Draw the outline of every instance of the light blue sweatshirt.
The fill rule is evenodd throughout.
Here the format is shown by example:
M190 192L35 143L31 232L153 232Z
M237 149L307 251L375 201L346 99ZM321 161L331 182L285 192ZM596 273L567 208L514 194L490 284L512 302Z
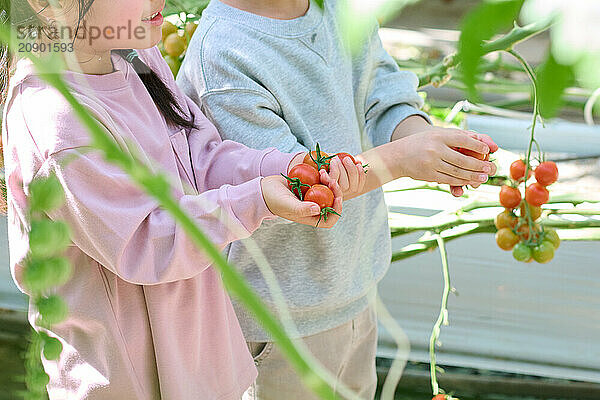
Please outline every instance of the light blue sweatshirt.
M325 0L323 10L312 2L306 15L292 20L275 20L243 11L213 0L202 15L199 27L193 37L177 79L178 83L216 125L222 137L259 149L275 147L284 152L309 151L318 143L327 153L344 152L358 154L371 147L389 142L396 125L409 116L417 114L427 117L417 109L423 104L416 91L418 82L415 74L400 71L394 61L383 49L374 21L371 38L356 55L351 57L342 44L336 16L335 0ZM249 239L234 242L228 250L228 260L237 266L266 303L275 310L273 298L265 281L245 243L253 240L265 255L279 283L300 336L308 336L337 326L353 318L368 305L368 297L390 265L391 243L383 192L379 189L343 203L343 218L330 230L288 223L281 219L264 223ZM247 341L268 341L268 337L245 309L233 303Z

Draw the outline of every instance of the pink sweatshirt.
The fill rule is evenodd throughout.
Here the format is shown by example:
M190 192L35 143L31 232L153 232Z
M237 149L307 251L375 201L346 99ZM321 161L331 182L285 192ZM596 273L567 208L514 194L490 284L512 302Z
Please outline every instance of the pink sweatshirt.
M66 221L71 226L73 242L66 253L74 269L73 279L57 290L70 306L69 320L55 326L52 333L62 341L64 349L59 362L43 362L51 379L48 388L51 399L119 399L210 400L238 399L257 374L228 297L208 258L196 248L166 211L159 208L156 202L131 183L123 171L103 159L99 152L89 148L90 138L61 94L36 77L31 62L21 59L12 80L3 120L3 134L8 192L10 261L14 279L22 290L22 262L28 250L28 238L22 227L29 225L26 216L28 186L33 178L55 173L66 191L66 204L49 217ZM260 186L261 177L285 172L294 155L281 153L273 149L258 151L230 141L222 142L217 131L196 106L177 87L157 48L138 51L140 56L163 79L186 111L194 114L198 129L187 131L168 127L132 66L118 56L113 56L116 72L96 77L69 72L65 76L80 101L90 109L119 145L132 147L157 170L170 175L174 194L180 205L221 249L234 240L247 237L266 219L273 218L263 199ZM30 311L30 322L35 325L36 314Z

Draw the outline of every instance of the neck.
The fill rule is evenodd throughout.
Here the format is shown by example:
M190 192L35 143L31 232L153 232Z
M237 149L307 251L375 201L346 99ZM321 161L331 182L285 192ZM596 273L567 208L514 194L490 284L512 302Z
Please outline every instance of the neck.
M91 54L86 52L81 52L73 53L73 55L67 62L67 68L81 73L95 75L102 75L114 72L114 67L110 55L110 51L106 51L101 54L95 53Z
M309 0L221 0L223 3L247 12L270 18L286 20L290 19L294 19L305 15L309 7Z

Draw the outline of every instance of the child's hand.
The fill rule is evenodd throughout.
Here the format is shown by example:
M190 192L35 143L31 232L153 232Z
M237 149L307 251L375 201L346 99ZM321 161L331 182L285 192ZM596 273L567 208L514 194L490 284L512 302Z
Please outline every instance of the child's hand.
M361 162L353 163L350 157L346 157L342 160L337 156L330 160L329 173L330 178L338 183L342 191L344 198L351 198L362 193L365 186L366 178L367 177ZM320 170L321 175L327 174L324 170Z
M488 154L491 149L487 144L473 137L473 133L461 130L435 127L427 127L426 129L418 133L397 140L401 152L398 156L403 159L403 176L407 176L418 180L434 182L461 187L466 185L477 186L487 181L489 175L495 174L496 166L490 162L477 159L460 153L455 148L465 148L483 154Z
M320 208L316 203L305 201L300 201L292 192L288 187L286 179L281 176L270 176L262 179L261 182L263 197L267 206L272 213L286 219L299 223L312 226L317 226L320 228L330 228L334 226L339 219L338 215L331 213L326 218L320 218ZM343 196L340 188L337 182L332 179L326 173L321 175L321 183L329 187L333 193L334 197L333 210L341 215Z
M494 153L500 148L493 140L489 135L476 133L477 132L471 132L467 131L468 135L472 137L483 142L483 143L487 144L490 150L490 153ZM460 186L450 186L450 189L453 196L458 197L462 196L464 193L464 189ZM473 189L479 187L479 184L473 185Z

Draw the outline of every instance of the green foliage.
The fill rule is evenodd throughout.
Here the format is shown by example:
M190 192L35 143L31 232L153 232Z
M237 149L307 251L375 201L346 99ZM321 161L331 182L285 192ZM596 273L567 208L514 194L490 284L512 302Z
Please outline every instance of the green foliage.
M537 70L538 99L540 108L540 115L544 118L550 118L555 116L558 112L563 104L562 96L565 89L573 82L574 76L572 66L568 65L562 65L557 62L551 52L548 52L548 58Z
M24 283L27 289L33 294L40 294L45 290L52 287L61 285L65 283L70 279L71 273L71 268L68 259L61 257L54 257L47 259L31 259L27 262L23 277Z
M478 96L475 87L477 70L482 57L485 53L483 46L485 41L491 39L493 35L509 28L515 20L523 4L523 0L489 0L481 3L468 13L461 25L461 33L458 46L458 56L463 77L470 98L476 101Z
M182 12L195 15L200 16L202 12L207 6L210 0L166 0L166 6L162 13L164 15L178 14Z
M27 388L27 392L25 395L25 400L47 400L46 386L49 382L49 378L43 369L40 356L42 352L43 340L39 333L34 330L32 330L30 341L25 357L25 370L26 374L25 379L25 383Z
M68 313L68 309L67 305L63 299L57 295L49 295L51 296L37 298L34 303L40 314L41 318L39 322L41 326L50 326L64 321Z
M29 210L36 212L46 212L51 211L59 207L64 202L64 192L62 187L55 175L49 176L51 177L40 179L35 179L29 186Z
M48 360L55 360L59 359L61 353L63 348L62 344L57 338L51 337L47 335L42 336L43 340L43 353L44 357Z
M60 254L70 243L70 230L67 224L61 221L54 221L45 219L32 221L29 236L30 253L36 258L48 258Z

